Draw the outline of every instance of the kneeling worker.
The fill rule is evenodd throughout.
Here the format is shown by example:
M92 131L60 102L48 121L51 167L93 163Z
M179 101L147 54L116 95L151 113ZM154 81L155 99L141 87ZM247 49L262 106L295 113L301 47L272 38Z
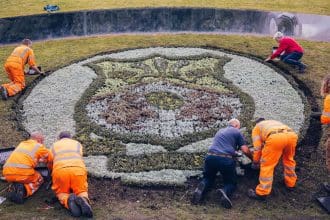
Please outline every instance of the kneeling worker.
M192 202L195 204L200 203L206 191L210 188L214 181L219 170L223 178L224 184L223 189L219 189L218 191L221 197L221 205L226 208L231 208L232 204L230 198L233 193L236 189L237 185L236 162L233 157L235 156L237 150L241 149L247 156L251 158L252 156L247 145L246 145L244 136L239 129L240 128L240 124L239 120L235 119L231 119L228 123L228 127L219 130L216 134L213 140L211 147L209 147L208 153L205 159L204 166L203 179L196 189L194 193Z
M32 132L29 140L23 141L20 143L9 157L4 165L3 170L3 175L7 181L13 183L9 189L9 200L20 204L24 202L24 198L30 196L37 191L40 186L44 181L40 173L34 169L38 164L39 162L43 163L47 163L49 169L53 168L52 167L52 155L50 151L43 146L44 139L43 135L38 132Z
M3 100L7 100L9 96L14 96L25 88L25 82L24 67L26 63L38 74L45 74L39 70L36 64L35 59L34 53L32 49L32 41L28 39L24 39L21 45L15 48L11 55L7 59L4 66L10 80L10 82L0 86L0 94Z
M253 160L253 166L256 167L260 166L259 185L254 189L249 189L248 196L253 199L263 200L271 193L274 173L274 169L278 163L279 159L282 157L284 172L284 183L287 189L291 190L296 186L297 176L295 172L296 163L294 159L296 146L298 138L297 134L288 126L278 121L272 120L266 120L263 118L256 119L256 124L252 132L252 136L254 149Z
M266 62L274 59L278 57L284 62L288 64L293 65L298 67L300 73L304 73L307 66L303 63L302 63L300 59L302 58L304 51L304 50L300 44L294 39L290 37L286 37L280 32L276 32L273 38L279 43L277 50L271 55L265 59Z
M55 193L60 202L65 208L69 209L72 215L76 217L84 216L92 218L93 214L88 197L88 193L87 172L82 156L82 145L78 141L71 139L71 134L68 132L61 132L59 136L59 140L55 142L51 150L53 154L54 160L53 164L52 181L53 182L52 189Z

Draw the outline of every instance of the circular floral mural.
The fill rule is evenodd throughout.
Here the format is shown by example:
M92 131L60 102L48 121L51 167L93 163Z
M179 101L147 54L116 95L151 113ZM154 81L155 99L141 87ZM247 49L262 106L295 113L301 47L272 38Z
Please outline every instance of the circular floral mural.
M91 175L108 178L120 178L126 184L151 185L155 184L168 185L182 185L188 177L200 174L204 156L215 132L220 128L226 126L228 121L234 117L241 119L243 126L247 126L247 132L251 127L250 118L260 116L282 121L298 132L304 123L304 107L302 97L283 76L272 69L252 59L215 50L196 48L147 48L126 51L99 56L62 68L44 79L33 89L23 104L24 125L29 132L41 128L47 137L46 142L49 146L61 130L68 130L76 134L76 138L83 143L84 149L89 156L84 159Z

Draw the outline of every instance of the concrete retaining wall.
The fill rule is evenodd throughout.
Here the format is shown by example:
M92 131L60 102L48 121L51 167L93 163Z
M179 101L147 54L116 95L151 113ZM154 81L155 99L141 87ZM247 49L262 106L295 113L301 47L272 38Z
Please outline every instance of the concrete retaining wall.
M107 10L85 11L62 13L56 13L6 18L0 18L0 44L19 42L24 38L29 38L33 40L74 36L84 36L98 34L120 33L131 32L176 32L180 31L217 32L233 32L256 33L267 33L267 26L269 26L269 12L246 10L212 9L210 8L145 8L141 9L125 9Z

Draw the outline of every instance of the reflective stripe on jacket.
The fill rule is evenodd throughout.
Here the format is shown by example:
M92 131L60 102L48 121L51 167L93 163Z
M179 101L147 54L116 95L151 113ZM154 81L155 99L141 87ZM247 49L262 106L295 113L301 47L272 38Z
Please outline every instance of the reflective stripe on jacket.
M30 67L31 66L36 66L36 64L33 50L27 46L25 45L21 45L17 47L16 47L10 56L7 58L6 63L15 63L19 64L23 69L24 67L24 65L28 63Z
M46 162L50 157L51 159L51 156L49 152L43 145L38 143L37 141L30 139L29 140L23 141L20 143L9 157L6 162L4 166L3 173L9 175L13 174L22 175L31 175L34 173L34 169L38 163L41 158L46 158Z
M321 117L321 123L324 124L330 124L330 94L325 97L324 102L323 111Z
M85 169L86 169L82 156L82 145L77 141L72 139L66 138L64 138L60 140L56 142L55 142L51 150L54 158L53 165L53 169L54 171L65 167L81 167Z

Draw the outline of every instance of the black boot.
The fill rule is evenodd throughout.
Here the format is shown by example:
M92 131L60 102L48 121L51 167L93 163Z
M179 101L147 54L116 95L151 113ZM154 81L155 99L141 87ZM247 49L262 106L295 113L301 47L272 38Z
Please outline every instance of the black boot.
M205 183L203 182L201 182L195 190L193 194L192 203L195 205L200 204L203 199L205 191Z
M305 64L301 63L298 68L299 68L299 73L305 73L305 70L307 67Z
M13 183L10 187L8 194L8 199L13 202L19 204L23 204L24 202L24 198L25 198L27 194L24 184L18 183Z
M220 195L221 197L220 202L221 200L221 205L225 208L229 209L232 208L232 203L231 201L223 189L218 189L217 191Z
M7 100L8 98L8 93L5 87L1 86L0 87L0 93L3 100Z
M330 193L330 184L326 182L322 184L324 185L323 186L326 191L326 192Z
M70 194L69 198L68 199L68 203L69 211L70 211L72 216L76 217L80 217L82 214L80 207L77 203L76 200L77 200L77 196L74 194Z
M264 201L266 200L266 196L263 196L257 195L254 189L249 189L248 192L248 197L252 199L254 199L260 201Z
M77 196L76 201L76 203L80 206L82 213L82 215L88 217L88 218L92 218L93 216L93 212L91 206L90 207L89 200L87 198L79 196Z

